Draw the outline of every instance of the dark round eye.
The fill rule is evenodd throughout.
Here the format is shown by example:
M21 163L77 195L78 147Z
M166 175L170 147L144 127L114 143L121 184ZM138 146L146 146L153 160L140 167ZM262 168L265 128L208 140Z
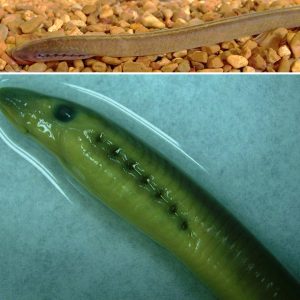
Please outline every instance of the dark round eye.
M75 114L74 109L71 107L67 105L62 104L55 108L54 115L56 119L63 122L67 122L73 119Z

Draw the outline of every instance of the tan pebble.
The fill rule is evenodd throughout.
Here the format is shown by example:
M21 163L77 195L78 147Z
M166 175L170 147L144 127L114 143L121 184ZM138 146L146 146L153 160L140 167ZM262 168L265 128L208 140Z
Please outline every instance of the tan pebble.
M122 66L123 65L120 65L116 66L113 70L113 72L122 72L123 71Z
M0 40L4 40L3 41L7 39L8 31L8 29L6 25L2 24L0 24Z
M177 69L178 65L177 63L170 63L170 64L163 66L160 70L163 72L173 72Z
M205 13L201 18L203 21L208 22L206 21L211 21L219 19L222 16L219 13L210 11L210 12Z
M87 19L86 23L89 25L94 25L98 24L99 20L98 17L98 13L95 12L91 14L87 17Z
M150 58L147 56L141 56L137 58L136 62L141 63L142 63L147 67L149 67L151 62Z
M6 61L1 58L0 59L0 70L3 71L7 63Z
M249 40L251 39L251 36L247 36L240 38L236 39L237 41L243 44L244 44Z
M129 61L133 61L136 57L132 56L130 57L120 57L119 59L123 62Z
M176 28L186 26L188 25L187 21L181 18L177 18L175 22L173 23L173 27Z
M245 66L243 69L243 72L255 72L255 69L253 67L249 66Z
M54 24L48 28L48 32L54 32L60 29L64 23L63 20L57 18L56 20L55 18Z
M262 70L262 71L266 69L266 62L260 54L256 54L252 55L249 59L249 65L255 68L255 69Z
M75 27L71 29L66 31L65 34L70 36L74 35L74 36L78 35L82 35L83 33L79 28L75 26Z
M67 62L60 62L57 67L56 70L56 72L68 72L68 68L69 70Z
M103 6L100 13L100 18L103 19L111 17L114 15L113 10L109 5L103 5Z
M164 66L170 63L171 62L167 57L163 57L161 60L156 62L157 63L158 63L160 67Z
M60 17L60 18L64 23L65 24L69 22L71 20L69 15L67 14L65 14Z
M131 29L132 29L136 32L147 32L150 30L141 24L137 23L134 23L130 25Z
M234 14L233 9L229 4L225 3L224 3L220 6L219 10L220 14L221 14L225 17L228 17L233 15Z
M124 63L123 67L123 71L126 72L147 72L151 71L151 68L146 67L143 63L139 63L130 61L128 61Z
M86 67L81 71L84 72L92 72L92 69L90 67Z
M196 71L198 72L209 72L207 73L212 72L223 72L223 69L221 68L218 68L214 69L206 69Z
M12 66L11 67L8 63L5 67L5 71L8 72L15 72L15 71Z
M70 20L70 22L68 23L74 24L72 25L76 25L74 26L81 28L79 27L84 27L88 25L83 21L81 20Z
M161 66L156 62L152 62L151 61L150 66L153 70L160 70Z
M83 60L79 59L73 61L74 67L78 69L78 70L82 70L84 67L84 65Z
M266 52L266 56L267 62L273 64L280 60L281 58L273 48L268 48Z
M185 57L187 54L187 50L183 50L181 51L175 52L173 53L173 57L177 58L181 57Z
M103 56L101 59L103 62L107 64L117 66L115 65L119 65L123 62L121 60L115 57L113 57Z
M90 58L85 60L85 64L86 66L90 66L96 62L97 62L99 61L93 58Z
M5 41L0 40L0 55L3 55L7 48L7 44L6 46Z
M289 31L285 28L278 28L278 29L271 31L265 34L263 34L257 37L256 40L260 46L264 47L265 48L272 48L277 51L282 41L286 36L288 32Z
M166 20L170 20L172 18L173 14L173 10L172 10L168 8L164 8L163 7L162 12Z
M238 44L234 41L226 41L228 42L224 42L221 44L221 48L226 50L228 49L237 48L238 46Z
M189 72L191 68L190 69L190 64L188 60L184 60L182 61L178 64L177 71L180 72Z
M122 28L126 28L130 27L130 23L129 23L124 20L120 20L118 23Z
M178 64L182 62L184 59L179 57L177 58L175 58L171 60L173 62Z
M251 49L249 48L242 47L241 56L246 57L244 58L249 59L251 57L252 53Z
M150 13L155 13L158 9L156 4L154 3L152 2L154 1L146 1L143 6L143 10L146 11Z
M299 58L300 56L300 31L298 31L293 38L290 43L290 47L293 54L295 58Z
M194 18L190 20L189 19L188 23L190 26L199 25L204 23L204 21L198 18Z
M278 50L278 53L280 57L289 56L291 55L291 52L287 45L285 45L281 46Z
M232 66L228 64L227 64L223 66L223 71L226 72L230 72L232 70Z
M44 63L36 63L32 64L30 67L29 65L28 72L43 72L47 69L47 65Z
M55 71L51 68L48 68L48 70L47 68L45 72L50 73L50 72L54 72Z
M89 31L96 32L105 32L109 30L110 29L110 25L109 24L105 24L99 23L100 24L95 24L87 26L87 28Z
M15 44L16 42L16 37L14 36L8 36L5 42L7 43L5 44Z
M112 26L110 29L110 33L113 35L122 33L126 33L125 32L124 28L116 26Z
M207 52L201 51L195 51L193 52L189 54L188 53L188 58L192 60L193 61L204 63L207 63L208 57L208 56Z
M87 17L81 10L77 10L73 13L80 18L80 20L84 21L85 23L87 19Z
M207 52L209 55L218 53L220 50L221 49L219 45L210 45L212 46L208 46L202 47L202 50Z
M287 35L286 39L288 43L289 45L290 43L294 37L296 33L294 32L288 32Z
M247 40L249 41L246 41L244 45L243 46L243 47L248 48L251 50L252 50L258 46L257 42L252 40Z
M82 10L83 13L87 15L88 15L95 12L97 8L97 6L93 4L94 5L85 5Z
M272 72L276 72L274 68L273 69L273 65L267 65L266 71L271 73Z
M37 17L36 16L33 11L29 10L25 10L22 15L22 16L25 21L30 21L33 17Z
M21 29L23 33L31 33L37 30L38 27L43 23L44 19L45 18L41 16L37 16L39 17L34 18L29 21L27 21L23 23L20 25L20 29Z
M238 69L244 67L248 65L248 59L242 56L238 55L229 55L227 58L227 62L235 68Z
M300 59L299 59L295 60L296 61L292 64L291 71L294 72L300 72Z
M229 71L232 73L237 73L242 71L239 69L233 69Z
M165 24L153 15L151 14L144 14L144 15L141 20L141 22L145 27L152 28L156 28L160 29L165 28Z
M105 63L98 61L96 62L94 62L91 67L93 68L91 69L95 72L105 72L107 69L107 65Z
M129 29L131 28L127 29L126 33L130 34L134 34L134 33L133 29Z
M207 67L210 68L220 68L224 66L224 64L220 56L217 56L213 55L209 57L207 63Z

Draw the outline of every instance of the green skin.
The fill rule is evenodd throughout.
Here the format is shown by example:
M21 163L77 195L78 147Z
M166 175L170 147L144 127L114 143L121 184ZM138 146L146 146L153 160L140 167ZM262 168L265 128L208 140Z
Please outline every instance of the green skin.
M138 227L153 239L171 251L187 266L221 299L263 299L282 299L287 300L300 299L300 285L258 241L210 195L179 170L159 155L149 146L138 140L132 135L115 124L83 107L67 101L53 98L22 89L10 88L1 88L0 93L0 107L4 114L20 129L34 138L57 156L60 161L83 186L117 213Z

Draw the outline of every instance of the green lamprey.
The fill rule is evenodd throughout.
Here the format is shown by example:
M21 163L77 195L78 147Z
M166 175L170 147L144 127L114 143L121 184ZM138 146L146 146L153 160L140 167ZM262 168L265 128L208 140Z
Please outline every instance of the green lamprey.
M20 129L34 138L57 156L70 173L93 194L116 212L138 227L153 239L168 249L187 265L205 284L209 286L220 299L241 299L258 300L277 299L292 300L300 299L300 285L258 241L210 195L148 145L144 144L131 134L105 118L83 107L61 99L56 99L26 90L13 88L1 88L0 93L0 107L4 114Z

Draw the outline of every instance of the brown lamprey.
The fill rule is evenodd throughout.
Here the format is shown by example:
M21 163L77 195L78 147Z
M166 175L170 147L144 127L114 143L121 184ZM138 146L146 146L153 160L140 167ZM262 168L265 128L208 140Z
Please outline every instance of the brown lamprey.
M227 18L206 23L199 25L170 29L161 30L145 33L95 36L89 35L71 36L55 37L37 40L25 44L17 48L13 52L13 57L20 61L40 61L71 60L96 56L126 57L127 56L140 56L160 54L199 47L250 35L254 35L280 27L291 28L300 26L300 5L287 8L272 10Z

